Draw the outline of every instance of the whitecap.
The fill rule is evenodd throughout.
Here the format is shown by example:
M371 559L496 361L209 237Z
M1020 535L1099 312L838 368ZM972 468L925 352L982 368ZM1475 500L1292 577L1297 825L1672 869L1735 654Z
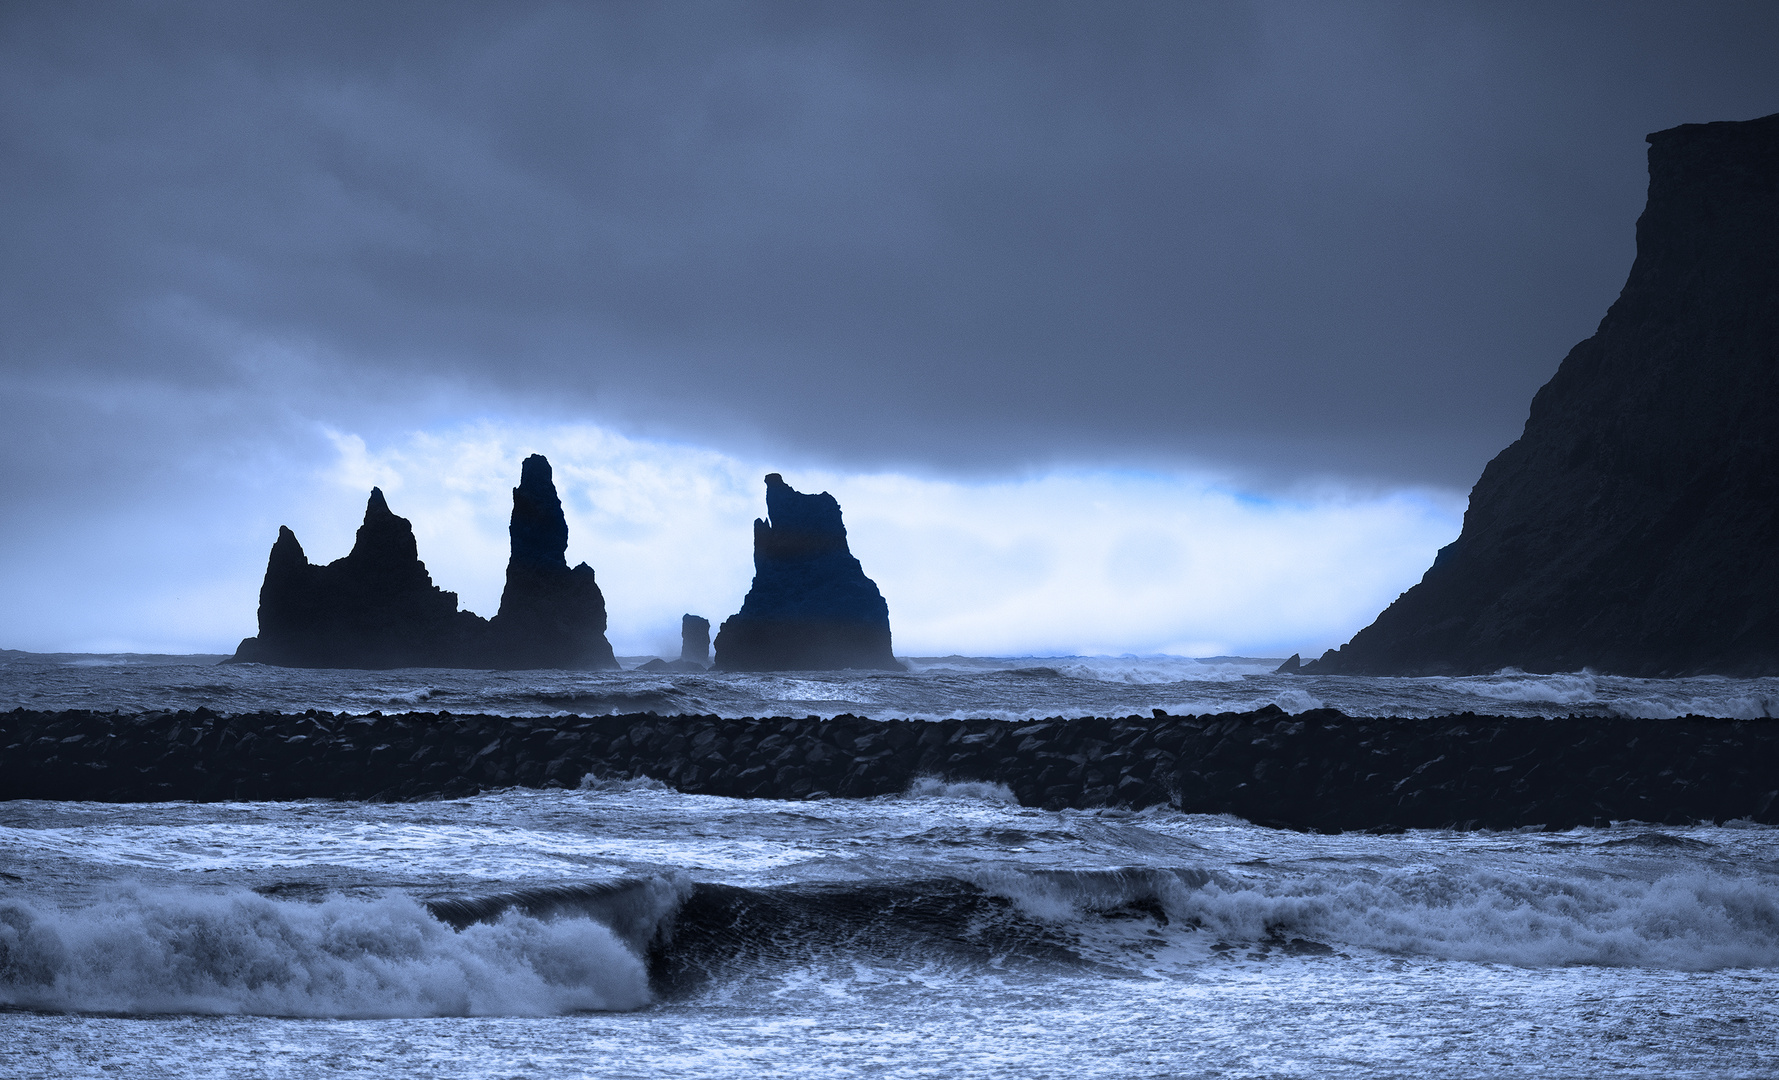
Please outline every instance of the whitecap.
M911 782L904 796L910 799L947 799L1010 805L1018 805L1018 799L1009 787L1002 783L979 781L947 781L931 776L920 776Z
M644 966L605 926L583 917L543 921L514 913L456 932L410 898L396 893L370 899L335 896L313 904L275 900L241 889L214 892L139 889L68 911L37 908L22 902L0 903L0 1003L22 1008L133 1014L197 1013L332 1017L407 1017L485 1015L546 1015L588 1010L631 1010L650 1003Z

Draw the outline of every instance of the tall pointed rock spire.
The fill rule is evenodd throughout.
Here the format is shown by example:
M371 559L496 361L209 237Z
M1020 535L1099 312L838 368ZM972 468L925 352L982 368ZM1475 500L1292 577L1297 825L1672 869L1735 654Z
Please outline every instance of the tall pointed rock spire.
M520 485L513 490L513 507L509 528L511 550L500 608L491 625L491 657L496 667L511 668L609 669L619 667L605 634L607 619L603 596L592 569L584 562L571 569L566 562L567 524L548 459L534 453L523 462Z

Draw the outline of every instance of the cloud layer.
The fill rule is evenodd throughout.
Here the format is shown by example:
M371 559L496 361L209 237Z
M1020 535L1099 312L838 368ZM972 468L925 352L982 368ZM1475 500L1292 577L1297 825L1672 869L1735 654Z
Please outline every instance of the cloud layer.
M463 446L463 431L588 431L700 455L716 470L793 462L850 485L849 514L910 478L905 511L1002 492L1011 518L1055 510L1051 557L1066 564L1190 566L1195 588L1152 605L1222 611L1198 514L1250 548L1301 551L1290 492L1342 489L1372 508L1416 505L1415 490L1461 491L1519 428L1532 393L1606 309L1628 268L1644 183L1642 134L1682 122L1749 117L1779 109L1779 9L1769 4L1021 3L74 3L0 7L0 508L0 618L17 644L100 640L106 616L124 641L212 642L243 595L207 584L307 500L340 451L325 432L349 432L383 453L419 453L414 431ZM1168 621L1132 594L1125 634L1076 612L1066 647L1137 648L1294 638L1300 626L1281 614L1276 635ZM1067 588L1090 588L958 524L959 560L1027 568L1057 611ZM1169 522L1174 546L1091 528L1075 509L1099 497L1131 522ZM993 636L925 608L909 586L906 626L954 626L962 649ZM719 535L752 515L711 495L695 525ZM1224 519L1216 492L1239 489L1283 500ZM984 620L1026 615L1014 600L982 596ZM460 553L442 536L433 560L481 559L470 532Z
M229 495L238 521L256 521L258 536L233 523L193 549L182 529L144 528L120 514L105 531L131 537L135 560L57 576L14 563L0 570L0 588L15 597L35 595L40 616L12 644L41 650L228 651L254 628L254 599L276 522L293 526L311 559L326 562L349 551L369 487L382 486L394 511L410 519L435 582L460 594L461 605L489 616L497 609L507 553L506 524L521 459L533 451L550 456L570 526L569 559L594 565L607 599L612 641L622 655L677 655L680 614L703 614L716 623L738 609L751 577L751 520L764 513L762 476L777 468L802 490L828 490L841 500L854 551L889 601L900 655L1215 654L1281 655L1336 645L1409 584L1457 532L1459 503L1434 491L1363 494L1329 488L1288 498L1257 498L1210 474L1068 470L976 482L894 473L854 474L745 459L687 445L632 439L593 426L515 427L479 422L370 447L357 435L330 430L331 460L277 492Z
M1643 186L1642 133L1665 125L1770 112L1779 96L1768 52L1779 18L1771 6L1268 4L275 4L11 5L0 18L0 93L5 101L3 356L23 383L148 382L177 389L272 394L346 421L354 399L406 411L440 387L496 396L520 409L576 409L628 428L765 440L849 462L977 469L1044 461L1194 459L1297 473L1309 468L1464 485L1518 427L1531 393L1599 316L1623 279Z

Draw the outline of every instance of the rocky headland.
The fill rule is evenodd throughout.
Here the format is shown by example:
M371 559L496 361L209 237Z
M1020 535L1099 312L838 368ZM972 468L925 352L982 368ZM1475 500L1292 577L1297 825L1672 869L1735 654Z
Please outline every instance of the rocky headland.
M893 656L887 602L850 551L839 505L831 494L799 494L775 472L765 477L768 518L754 520L755 577L739 613L724 621L715 640L715 667L720 670L758 671L865 669L904 670Z
M531 455L523 461L520 485L513 490L513 507L509 528L511 551L500 607L489 628L489 667L506 668L614 669L619 666L606 636L607 618L604 600L593 569L583 561L571 569L565 557L569 533L549 462L542 455Z
M1583 669L1642 677L1779 674L1779 424L1779 172L1779 114L1747 122L1686 125L1650 135L1648 204L1637 224L1637 254L1626 285L1592 337L1576 346L1534 399L1522 437L1489 463L1472 493L1460 538L1443 550L1421 580L1343 647L1301 667L1315 674L1411 675L1481 673L1510 666L1538 673Z
M301 667L384 669L407 667L600 669L618 667L607 639L604 601L591 569L584 562L571 570L566 563L567 526L547 459L535 454L524 461L510 525L512 551L499 613L491 621L459 608L457 594L436 587L419 556L411 522L392 513L380 489L373 488L351 553L324 566L310 563L292 531L283 526L273 547L260 594L258 635L244 639L229 662Z
M1001 783L1021 804L1049 809L1168 806L1191 813L1231 814L1269 826L1325 831L1422 828L1561 829L1627 820L1671 824L1742 819L1779 824L1779 720L1520 718L1465 714L1424 719L1350 717L1325 708L1292 716L1270 707L1240 714L1006 721L629 715L522 718L434 713L339 715L322 712L225 716L205 710L135 714L79 712L0 712L0 798L110 801L340 799L395 800L458 797L505 787L576 787L588 777L613 781L647 777L687 793L778 799L890 796L932 781Z

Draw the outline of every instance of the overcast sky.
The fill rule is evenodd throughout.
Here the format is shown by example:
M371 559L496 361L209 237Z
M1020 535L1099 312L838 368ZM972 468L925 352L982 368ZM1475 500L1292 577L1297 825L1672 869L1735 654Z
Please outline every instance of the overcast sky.
M920 564L878 571L902 643L943 651L1277 649L1338 645L1424 570L1484 463L1517 435L1532 394L1603 315L1627 274L1646 183L1644 133L1683 123L1779 112L1779 4L1041 4L60 3L0 5L0 506L0 647L227 648L252 629L253 593L277 524L291 523L316 559L343 555L374 465L441 583L492 615L507 494L524 453L551 445L589 485L570 553L593 563L613 600L614 645L644 650L685 608L721 620L747 584L746 520L760 511L757 469L840 497L860 549L925 553ZM868 517L883 533L945 505L955 527L1055 544L1047 562L967 611L944 604L981 571L947 563L942 523L888 548L859 532ZM739 544L694 596L678 571L732 526ZM610 507L659 506L649 563ZM1275 591L1330 558L1348 571L1338 601L1301 584ZM1128 546L1133 535L1204 546L1192 559ZM427 469L473 461L479 472L450 494ZM986 628L987 610L1039 628L1018 641ZM1278 613L1267 626L1235 617L1243 596ZM600 453L652 464L601 475ZM1093 559L1101 588L1068 575Z

